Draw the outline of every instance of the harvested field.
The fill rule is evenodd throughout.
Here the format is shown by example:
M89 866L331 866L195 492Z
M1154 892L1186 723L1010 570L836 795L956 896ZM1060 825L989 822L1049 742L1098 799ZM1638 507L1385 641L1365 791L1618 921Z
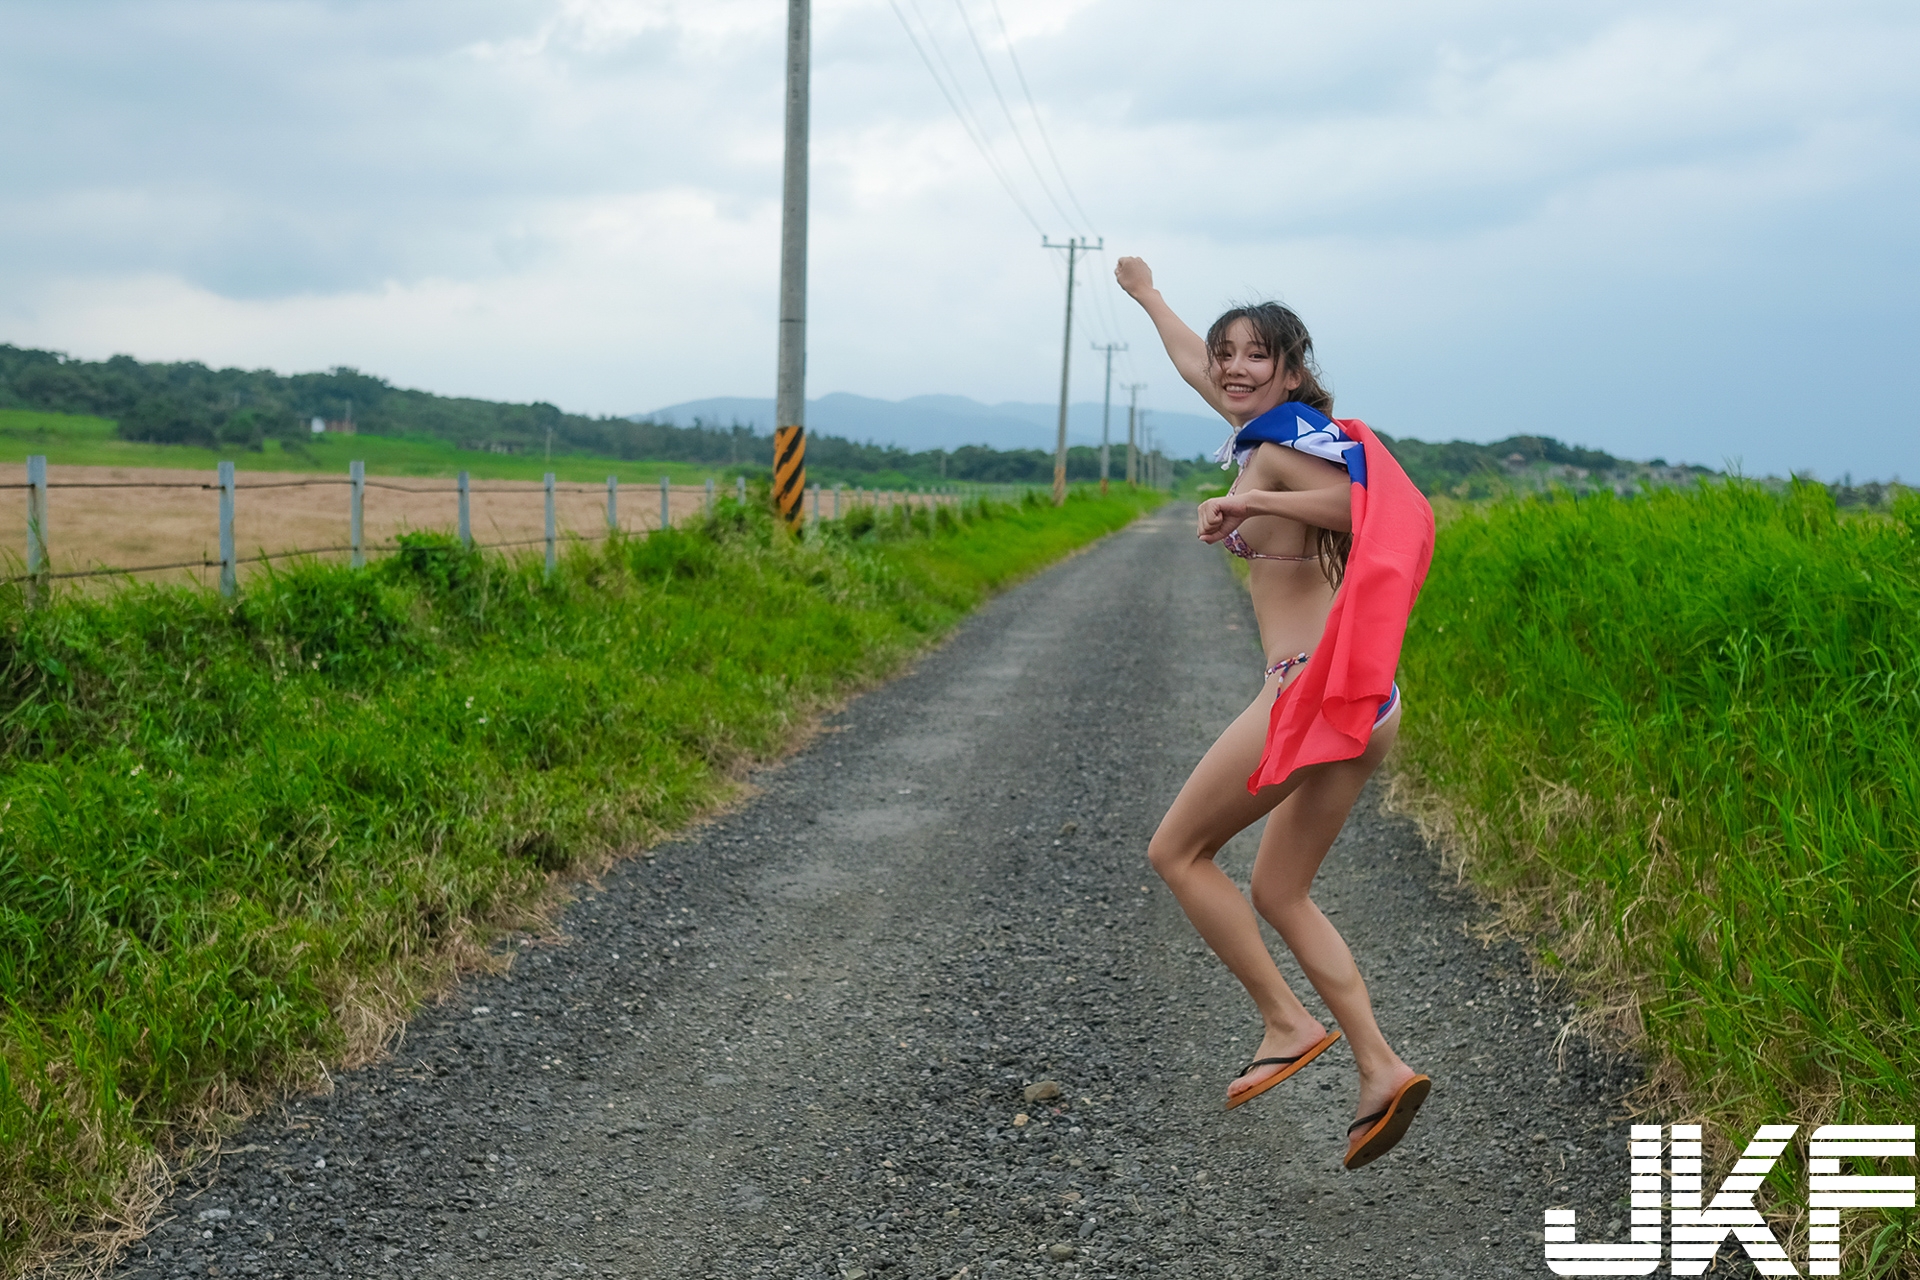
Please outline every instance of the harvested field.
M219 496L212 473L198 470L50 465L46 538L54 574L106 568L128 569L219 557ZM307 473L242 471L236 480L235 547L240 558L305 550L342 558L350 541L349 486L346 478ZM368 476L364 502L364 538L370 552L387 545L400 533L429 529L452 531L457 525L457 491L453 478ZM473 537L481 544L535 543L544 537L544 490L539 483L475 479L470 504ZM26 467L0 464L0 545L7 576L19 572L26 546ZM597 537L606 531L606 487L564 481L556 486L556 518L562 536ZM618 512L621 529L641 534L660 527L660 486L628 484L619 491ZM674 485L670 487L670 514L675 524L703 509L708 499L703 485ZM141 581L216 581L218 568L194 567L139 573ZM833 494L823 495L821 515L833 515ZM264 571L256 562L240 567L242 577ZM894 495L865 493L863 499L890 501Z

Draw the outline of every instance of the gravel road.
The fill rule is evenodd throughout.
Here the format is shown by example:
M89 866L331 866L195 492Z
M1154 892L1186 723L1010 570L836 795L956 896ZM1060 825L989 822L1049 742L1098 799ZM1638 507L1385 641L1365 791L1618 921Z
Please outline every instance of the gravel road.
M1258 686L1259 654L1245 594L1177 508L1152 516L991 603L911 673L851 704L808 749L753 779L758 793L738 810L622 866L567 911L559 939L525 940L507 976L474 979L416 1019L393 1058L253 1122L169 1201L159 1225L115 1273L127 1277L217 1276L930 1278L1039 1276L1542 1277L1542 1209L1578 1207L1581 1238L1625 1239L1626 1121L1615 1113L1632 1065L1554 1046L1569 1008L1542 995L1512 945L1482 946L1468 930L1483 915L1404 820L1383 812L1370 790L1327 862L1315 897L1349 936L1388 1035L1436 1089L1405 1143L1356 1174L1340 1168L1357 1083L1344 1044L1254 1104L1225 1113L1224 1088L1260 1036L1250 1003L1193 932L1144 861L1148 835L1188 768ZM1243 835L1222 860L1243 881L1255 843Z

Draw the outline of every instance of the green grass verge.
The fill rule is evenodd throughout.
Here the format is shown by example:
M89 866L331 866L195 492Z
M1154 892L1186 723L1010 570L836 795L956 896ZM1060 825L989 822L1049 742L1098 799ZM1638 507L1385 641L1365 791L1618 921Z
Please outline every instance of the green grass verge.
M1912 1123L1920 1107L1920 494L1901 494L1890 516L1838 517L1824 487L1797 484L1784 494L1736 481L1618 499L1554 497L1503 503L1447 521L1406 645L1401 678L1409 692L1402 759L1417 787L1441 801L1473 875L1538 936L1544 962L1565 969L1592 997L1591 1017L1614 1019L1666 1073L1666 1105L1686 1105L1743 1142L1758 1122ZM1882 1259L1913 1255L1915 1225L1883 1222ZM1804 1168L1782 1168L1779 1187L1792 1200L1804 1193Z
M130 588L104 599L64 596L37 610L0 598L0 1037L0 1271L11 1272L114 1217L159 1151L177 1151L320 1063L364 1056L425 992L567 876L598 866L725 798L741 765L777 754L815 711L902 664L996 589L1127 523L1160 496L1117 492L1108 500L1077 492L1065 506L975 504L907 519L867 508L792 540L756 509L727 502L696 528L572 549L550 582L536 561L469 554L443 535L422 534L370 570L299 564L254 584L234 602L190 589Z
M156 444L118 439L112 421L101 418L23 410L0 410L0 462L20 464L31 454L45 455L51 465L68 465L215 470L220 460L232 460L239 471L277 471L345 474L352 459L366 462L369 473L390 476L452 477L464 468L476 479L538 481L551 469L561 481L594 483L616 474L623 484L656 484L664 474L675 484L698 484L710 477L727 486L736 475L764 476L765 467L731 467L675 461L620 460L580 454L558 453L549 461L540 455L505 455L459 449L445 440L426 436L322 435L289 447L269 439L258 453L237 445L217 450L185 445Z
M233 461L237 471L303 472L346 475L350 460L364 461L371 475L449 478L466 469L474 479L539 481L548 469L564 482L598 483L615 474L624 486L656 484L663 475L674 484L699 484L711 478L724 487L733 485L737 476L763 480L771 473L766 465L622 459L587 453L556 452L549 461L539 452L510 456L460 448L443 438L421 435L319 435L290 444L267 438L258 452L237 444L217 449L119 439L113 422L102 417L0 408L0 463L22 464L30 454L46 455L50 465L168 468L214 471L221 460ZM920 490L928 478L893 472L863 472L811 465L810 479L831 488L835 483L870 489ZM939 481L938 487L962 492L1005 491L1013 485Z

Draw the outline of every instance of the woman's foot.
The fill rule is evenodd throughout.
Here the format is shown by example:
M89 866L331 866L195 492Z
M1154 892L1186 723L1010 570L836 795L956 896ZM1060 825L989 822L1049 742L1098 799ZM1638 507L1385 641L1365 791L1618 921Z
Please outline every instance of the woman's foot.
M1348 1148L1343 1163L1348 1170L1359 1168L1385 1154L1401 1140L1431 1089L1431 1080L1400 1063L1397 1070L1378 1074L1372 1081L1363 1080L1360 1116L1348 1129ZM1370 1093L1376 1105L1368 1106Z
M1361 1073L1360 1094L1355 1118L1369 1115L1386 1107L1391 1099L1419 1073L1395 1056L1388 1066L1369 1072L1363 1069Z
M1268 1029L1254 1055L1255 1064L1229 1084L1226 1106L1229 1110L1249 1101L1303 1068L1341 1037L1341 1031L1326 1032L1317 1022L1310 1021L1302 1026L1285 1030Z

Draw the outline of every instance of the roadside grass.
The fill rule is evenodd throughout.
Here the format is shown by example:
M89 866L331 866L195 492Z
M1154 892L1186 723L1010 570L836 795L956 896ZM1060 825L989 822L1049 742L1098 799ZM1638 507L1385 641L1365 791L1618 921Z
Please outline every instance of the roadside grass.
M34 610L16 593L0 600L0 1257L0 1273L15 1274L77 1243L135 1231L165 1170L265 1098L376 1054L407 1013L509 927L533 925L564 896L564 882L638 848L734 794L741 767L786 749L820 709L897 669L994 591L1128 522L1161 498L1122 490L1105 500L1080 491L1065 505L971 503L912 514L866 508L792 539L755 506L725 502L694 527L570 549L550 582L537 559L472 554L444 534L411 534L400 552L364 571L311 562L278 570L231 601L188 588L130 587L105 599L65 594Z
M1904 492L1888 515L1839 517L1825 488L1797 483L1783 493L1736 481L1615 498L1550 495L1450 513L1405 647L1401 679L1409 691L1400 772L1474 880L1507 908L1508 923L1588 996L1587 1025L1626 1034L1657 1069L1646 1103L1663 1120L1702 1118L1726 1141L1743 1143L1759 1123L1910 1123L1920 1116L1920 494ZM1877 1220L1862 1210L1868 1230L1850 1233L1848 1274L1878 1250L1879 1264L1920 1276L1920 1223L1904 1210ZM1800 1202L1806 1172L1793 1145L1769 1187L1783 1206ZM1858 1173L1909 1173L1898 1161Z

